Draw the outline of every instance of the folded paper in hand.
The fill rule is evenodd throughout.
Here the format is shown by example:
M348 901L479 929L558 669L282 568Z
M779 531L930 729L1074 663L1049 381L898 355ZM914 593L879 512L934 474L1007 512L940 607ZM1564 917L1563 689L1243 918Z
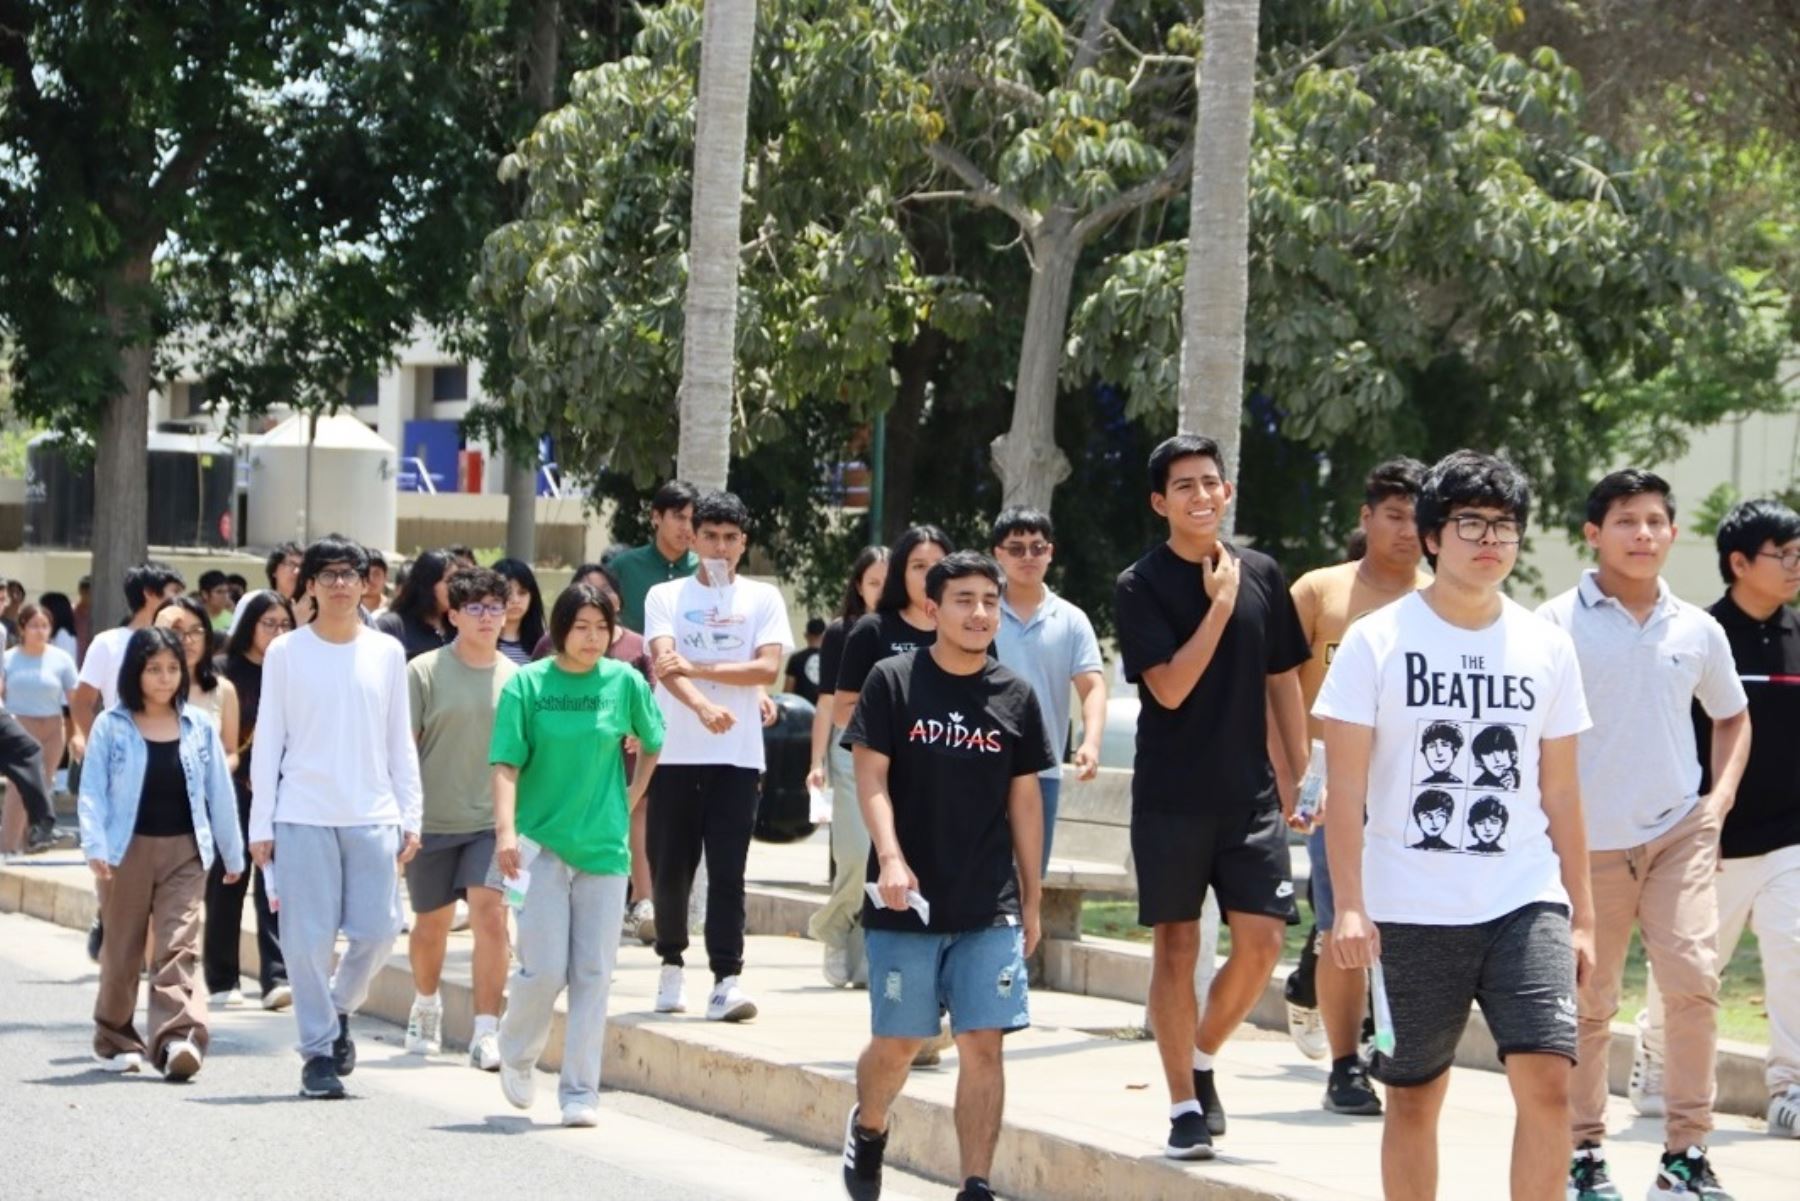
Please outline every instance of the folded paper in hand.
M928 925L930 921L930 904L917 890L909 889L906 895L907 907L919 914L921 921ZM881 896L879 886L874 883L867 883L864 888L876 908L888 908Z

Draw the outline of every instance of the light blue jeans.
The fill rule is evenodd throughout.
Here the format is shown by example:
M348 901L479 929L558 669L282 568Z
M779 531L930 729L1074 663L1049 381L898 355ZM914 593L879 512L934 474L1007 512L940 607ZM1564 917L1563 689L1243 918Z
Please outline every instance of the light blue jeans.
M1043 804L1043 846L1041 872L1047 872L1052 850L1054 832L1059 802L1062 779L1060 775L1054 776L1040 776L1039 781Z

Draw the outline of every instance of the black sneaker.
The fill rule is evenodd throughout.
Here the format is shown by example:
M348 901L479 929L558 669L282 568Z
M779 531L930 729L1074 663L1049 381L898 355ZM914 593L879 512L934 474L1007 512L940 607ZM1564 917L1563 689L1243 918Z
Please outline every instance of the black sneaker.
M993 1191L988 1181L979 1177L968 1177L963 1186L956 1196L955 1201L998 1201L997 1195Z
M1171 1120L1170 1133L1163 1152L1166 1157L1181 1160L1207 1160L1213 1158L1212 1140L1204 1115L1187 1111Z
M302 1075L301 1096L314 1099L342 1099L347 1094L332 1058L327 1056L314 1056L305 1061Z
M1211 1136L1215 1138L1223 1136L1227 1127L1226 1115L1215 1088L1215 1073L1211 1070L1204 1071L1194 1070L1193 1079L1196 1095L1205 1117L1205 1125Z
M103 941L103 927L101 919L96 915L89 927L86 944L86 952L89 959L98 964Z
M52 849L58 845L60 838L55 820L51 818L33 825L28 831L25 848L27 854L35 854Z
M887 1132L871 1133L857 1126L859 1107L853 1107L847 1119L843 1157L843 1179L847 1195L854 1201L878 1201L881 1193L882 1169L887 1139Z
M1333 1063L1322 1106L1326 1111L1345 1115L1366 1116L1378 1116L1382 1114L1382 1104L1369 1082L1366 1068L1356 1056L1351 1055Z
M349 1020L348 1015L339 1013L339 1032L332 1046L332 1057L336 1074L341 1077L348 1076L354 1072L357 1060L355 1043L350 1035Z
M1319 933L1316 925L1307 937L1296 969L1285 979L1284 996L1286 1001L1304 1009L1316 1009L1318 1005L1316 989L1316 968Z
M1704 1147L1694 1146L1683 1152L1663 1152L1661 1166L1648 1193L1648 1201L1733 1201L1731 1195L1724 1190L1709 1164Z
M1598 1143L1590 1140L1579 1144L1572 1156L1566 1193L1568 1201L1623 1201L1621 1192L1612 1181Z

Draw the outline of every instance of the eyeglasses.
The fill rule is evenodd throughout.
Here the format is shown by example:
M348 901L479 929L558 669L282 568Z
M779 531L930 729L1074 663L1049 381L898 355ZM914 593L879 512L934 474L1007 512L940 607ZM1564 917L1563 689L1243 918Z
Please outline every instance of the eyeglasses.
M502 604L493 604L473 603L462 607L461 612L474 618L505 616L506 606Z
M293 623L279 618L265 618L258 621L257 625L259 629L277 633L290 631L294 629Z
M204 641L207 636L207 631L201 627L192 629L178 630L177 633L182 641L190 643L196 643Z
M1791 572L1800 568L1800 547L1777 552L1771 551L1757 551L1757 557L1766 557L1776 559L1781 565L1783 569Z
M1040 541L1028 544L1020 543L1003 543L1000 549L1010 557L1019 558L1042 558L1048 556L1052 548L1050 543Z
M362 579L361 575L353 569L341 569L339 570L324 570L317 573L313 578L321 585L327 587L348 587L360 584Z
M1462 515L1453 519L1458 536L1466 542L1478 543L1484 540L1491 530L1496 542L1505 545L1516 545L1522 541L1522 527L1516 519L1508 518L1490 519L1476 515Z

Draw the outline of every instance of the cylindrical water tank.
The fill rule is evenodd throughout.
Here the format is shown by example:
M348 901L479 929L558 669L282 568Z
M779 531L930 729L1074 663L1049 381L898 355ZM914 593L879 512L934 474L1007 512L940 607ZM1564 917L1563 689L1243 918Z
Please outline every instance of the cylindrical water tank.
M372 548L393 549L396 540L397 514L394 447L355 417L344 414L317 417L298 413L250 443L249 495L246 543L264 548L287 540L304 541L335 532Z
M220 521L233 507L235 459L231 449L212 435L158 430L148 435L148 542L153 546L224 548L234 545L228 527ZM49 431L28 442L24 541L26 546L81 548L91 547L94 521L94 471L91 453L76 456L58 434Z

